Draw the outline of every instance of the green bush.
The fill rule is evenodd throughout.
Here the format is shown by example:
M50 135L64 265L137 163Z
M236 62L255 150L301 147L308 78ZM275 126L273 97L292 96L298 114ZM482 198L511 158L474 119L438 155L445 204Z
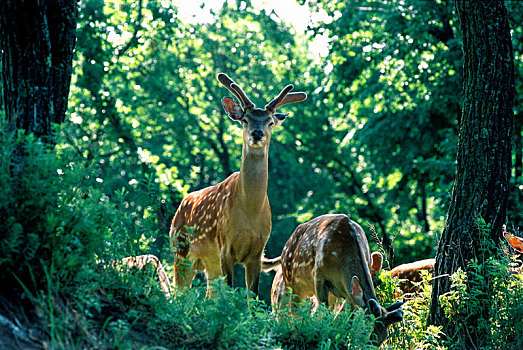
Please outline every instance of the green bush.
M107 213L92 195L86 196L79 185L83 182L83 174L74 173L69 175L68 165L57 158L52 151L32 135L26 135L21 131L15 134L2 132L0 139L2 152L0 174L1 189L0 214L5 219L0 222L1 241L0 246L0 268L2 280L16 293L23 287L35 292L47 285L50 277L58 288L71 279L82 261L87 260L98 250L102 237L97 230L99 221Z
M128 206L125 189L112 193L104 190L92 175L94 163L78 157L72 150L46 145L32 135L20 131L16 133L1 132L0 137L0 148L2 152L0 159L0 217L0 280L2 284L2 296L9 300L27 300L37 308L37 313L48 328L46 332L53 344L67 341L59 339L67 333L60 330L61 326L68 328L69 315L61 315L66 318L61 325L55 318L58 311L72 298L85 299L86 303L91 297L84 291L89 289L89 283L97 284L97 261L106 262L129 255L136 255L148 249L149 240L142 234L152 226L155 216L145 217L144 212ZM144 184L143 197L147 196L147 189Z
M451 276L452 283L450 292L440 297L446 316L457 325L455 334L449 334L450 340L448 347L453 348L460 348L460 342L458 334L467 334L472 326L482 329L477 333L486 335L483 339L474 339L474 342L483 348L500 349L523 349L523 285L523 275L513 270L517 258L506 253L507 247L500 249L489 238L489 228L481 220L478 224L478 229L483 236L481 252L478 259L469 262L466 273L460 269Z
M225 285L223 279L213 282L213 297L205 299L206 285L196 280L194 287L178 293L171 299L166 299L149 274L137 274L131 270L108 268L99 269L95 274L85 275L85 289L77 296L71 299L67 307L57 314L57 332L55 345L59 348L83 348L87 347L128 349L143 348L210 349L368 349L375 348L368 344L374 321L360 309L354 312L344 312L336 317L323 306L311 316L311 305L307 302L296 305L292 314L284 310L276 316L262 301L255 299L243 288L233 289ZM71 322L71 315L75 315L75 321Z
M389 328L389 339L384 343L383 348L390 349L442 349L441 344L442 340L440 327L430 326L426 325L429 309L432 289L431 282L432 276L426 271L422 271L422 282L420 283L421 291L415 297L408 299L402 307L404 314L404 322ZM388 305L399 298L397 292L399 285L399 279L390 277L390 271L380 271L378 276L379 282L377 288L378 299L383 300L383 305Z

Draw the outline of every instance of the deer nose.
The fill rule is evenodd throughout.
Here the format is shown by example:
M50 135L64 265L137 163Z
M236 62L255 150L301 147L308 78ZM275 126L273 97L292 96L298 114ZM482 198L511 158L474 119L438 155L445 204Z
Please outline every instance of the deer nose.
M253 131L252 131L251 135L255 141L260 141L263 137L263 131L258 129Z

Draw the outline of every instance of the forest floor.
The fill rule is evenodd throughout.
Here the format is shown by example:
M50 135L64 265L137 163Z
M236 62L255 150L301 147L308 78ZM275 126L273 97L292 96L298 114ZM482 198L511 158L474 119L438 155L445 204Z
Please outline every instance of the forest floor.
M0 295L0 349L13 350L23 350L44 349L49 348L47 338L42 331L43 327L32 307L30 312L27 311L28 308L21 305L20 301L11 301ZM28 313L33 315L28 317Z

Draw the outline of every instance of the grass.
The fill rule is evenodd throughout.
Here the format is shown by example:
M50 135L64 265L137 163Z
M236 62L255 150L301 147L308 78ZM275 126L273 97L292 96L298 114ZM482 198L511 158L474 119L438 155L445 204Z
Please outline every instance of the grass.
M55 349L356 349L372 349L369 340L374 321L361 310L341 313L337 318L322 306L313 316L307 303L297 304L295 312L273 313L270 307L242 289L230 289L220 281L215 282L213 298L205 299L205 286L196 280L194 288L178 292L171 298L166 298L158 286L153 270L138 271L108 268L104 262L149 250L153 240L150 232L157 226L156 217L139 211L128 204L156 196L145 189L139 196L122 189L109 199L89 175L92 169L67 161L70 155L58 157L33 137L19 133L11 135L0 134L0 146L4 153L0 160L0 213L5 220L0 220L0 278L3 288L0 298L0 316L9 316L10 326L37 329L37 333L25 332L40 341L40 347ZM520 349L523 345L523 276L509 271L512 260L507 254L500 252L481 261L472 261L468 276L458 273L453 277L453 291L442 298L455 322L466 328L469 316L477 318L477 323L487 330L483 343L492 348ZM391 328L389 338L381 347L387 349L431 349L459 347L459 338L444 339L438 328L425 326L431 294L429 276L425 276L422 294L404 304L405 320ZM384 271L377 291L380 304L388 305L402 296L396 296L396 282ZM18 312L9 305L22 305ZM451 310L459 310L459 316Z

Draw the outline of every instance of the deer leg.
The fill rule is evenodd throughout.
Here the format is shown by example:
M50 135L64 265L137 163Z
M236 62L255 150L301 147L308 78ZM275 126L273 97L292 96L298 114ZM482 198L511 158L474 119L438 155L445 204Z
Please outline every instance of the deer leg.
M245 264L245 273L246 285L248 289L258 295L259 283L260 274L261 270L261 262L258 258L257 260L251 261Z
M224 249L222 249L222 251L220 255L220 263L221 271L222 275L226 277L226 283L231 287L233 287L234 272L234 261L231 254L229 253Z
M328 308L329 304L329 289L323 278L315 278L315 291L318 301L318 303L324 303Z
M219 266L216 264L208 264L205 269L205 273L207 281L207 284L206 299L209 299L212 295L212 290L211 285L212 281L222 276L221 270Z

